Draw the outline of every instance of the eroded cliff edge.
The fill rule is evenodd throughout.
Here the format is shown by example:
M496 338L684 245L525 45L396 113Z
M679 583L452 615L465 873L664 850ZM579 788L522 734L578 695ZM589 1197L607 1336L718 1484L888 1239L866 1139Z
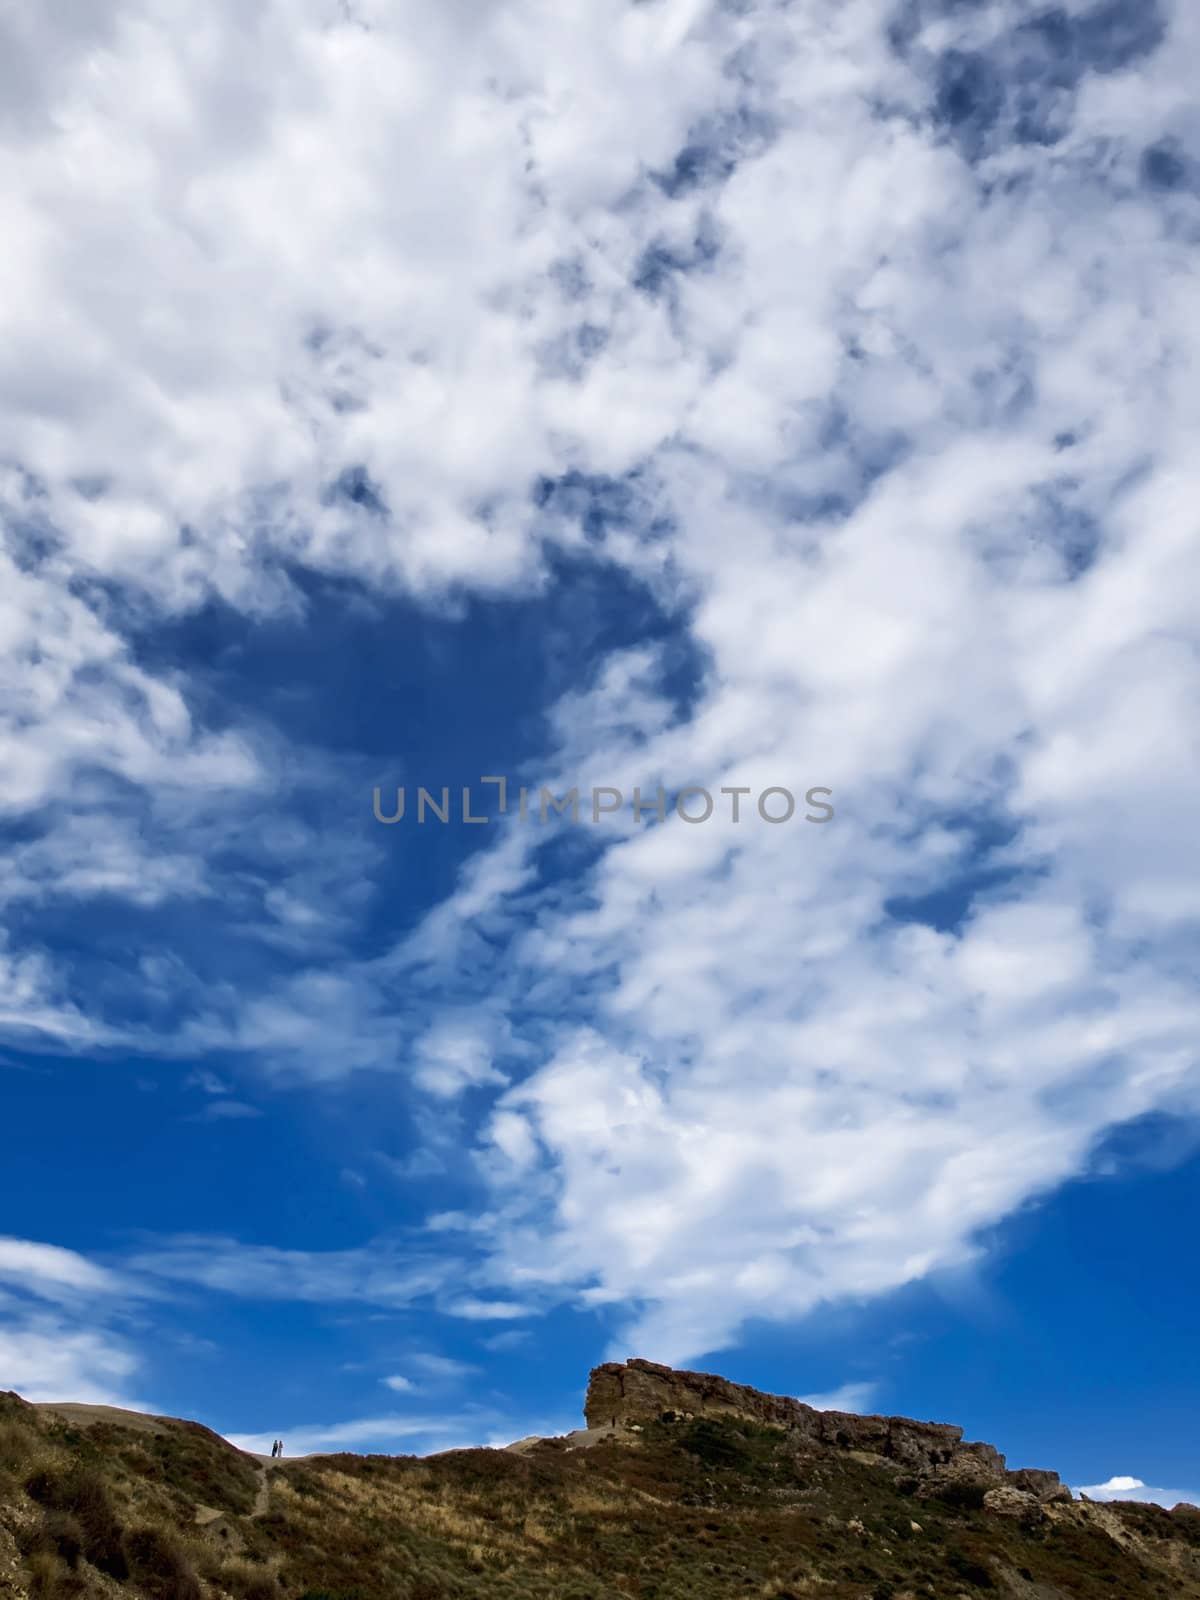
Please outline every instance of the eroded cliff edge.
M788 1430L802 1447L850 1450L893 1463L921 1477L940 1483L952 1478L985 1485L1041 1501L1072 1499L1071 1493L1055 1472L1035 1469L1007 1469L1005 1457L990 1444L964 1441L960 1426L907 1419L818 1410L791 1397L768 1394L712 1374L678 1370L637 1358L622 1363L606 1363L591 1370L584 1410L588 1428L635 1428L653 1421L697 1418L739 1417Z

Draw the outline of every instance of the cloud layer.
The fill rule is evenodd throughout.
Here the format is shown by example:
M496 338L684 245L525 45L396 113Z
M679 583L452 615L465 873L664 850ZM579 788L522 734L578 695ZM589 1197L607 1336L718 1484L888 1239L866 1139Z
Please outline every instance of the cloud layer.
M475 1155L490 1209L437 1224L473 1275L457 1314L505 1316L558 1301L617 1310L620 1351L683 1360L733 1341L747 1317L797 1317L833 1297L877 1295L972 1254L981 1231L1083 1169L1105 1130L1152 1110L1197 1114L1196 879L1179 868L1200 800L1195 536L1197 129L1192 103L1200 21L1185 5L984 6L594 0L568 17L555 5L212 4L185 31L160 0L126 0L103 15L66 5L2 24L12 86L0 149L9 251L0 272L0 421L5 437L0 804L14 825L3 880L14 929L0 955L0 1018L14 1038L182 1055L231 1050L296 1075L394 1069L436 1108L484 1095ZM543 833L503 828L413 938L365 957L349 947L365 865L350 845L315 872L312 823L267 832L261 816L327 784L318 752L247 716L204 717L199 681L143 659L139 640L213 600L254 618L304 618L304 574L450 609L464 596L541 592L564 550L644 585L671 616L696 668L683 708L658 645L608 655L558 708L538 778L554 784L831 787L836 821L616 827L572 875L556 870ZM227 958L166 945L85 986L36 920L48 906L205 904L228 930ZM159 1268L222 1289L246 1272L301 1298L313 1284L303 1253L192 1252L185 1242ZM417 1260L384 1286L401 1297L433 1285ZM245 966L246 943L286 954L282 967Z

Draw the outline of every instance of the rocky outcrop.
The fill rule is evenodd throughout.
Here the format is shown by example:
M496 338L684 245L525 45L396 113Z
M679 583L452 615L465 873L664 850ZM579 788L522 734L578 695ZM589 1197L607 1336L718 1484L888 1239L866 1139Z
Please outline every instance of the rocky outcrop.
M1008 1470L1006 1477L1010 1486L1031 1496L1041 1504L1070 1501L1074 1498L1069 1488L1061 1482L1057 1472L1035 1469Z
M802 1447L844 1449L885 1459L925 1479L964 1481L1005 1488L1033 1505L1052 1498L1072 1498L1055 1473L1025 1469L1007 1472L1004 1456L987 1443L964 1442L962 1428L947 1424L819 1410L791 1397L767 1394L711 1374L676 1370L638 1358L623 1363L606 1363L592 1370L584 1410L589 1429L631 1427L651 1421L723 1416L744 1418L788 1430Z
M1044 1513L1038 1500L1029 1493L1006 1484L987 1490L983 1497L983 1507L996 1515L1010 1517L1025 1524L1044 1519Z

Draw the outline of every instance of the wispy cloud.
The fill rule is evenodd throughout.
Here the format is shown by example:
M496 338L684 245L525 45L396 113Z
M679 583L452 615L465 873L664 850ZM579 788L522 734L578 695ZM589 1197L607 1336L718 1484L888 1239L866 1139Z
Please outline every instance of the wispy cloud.
M481 1347L489 1351L499 1353L519 1348L529 1343L534 1337L531 1329L510 1329L480 1340Z
M480 1370L477 1364L435 1352L417 1352L407 1358L408 1363L416 1368L429 1379L447 1382L460 1382L472 1376Z
M74 1400L119 1405L135 1409L153 1409L135 1396L142 1364L136 1345L121 1328L122 1317L146 1291L128 1275L113 1271L72 1250L42 1242L0 1237L0 1367L5 1385L32 1401Z
M287 1250L269 1246L244 1244L230 1238L183 1235L131 1256L129 1268L150 1278L189 1283L239 1296L267 1300L289 1300L325 1303L368 1302L379 1306L400 1307L434 1294L454 1275L454 1261L382 1241L368 1248L327 1252Z
M466 1297L447 1301L443 1309L450 1315L472 1321L496 1320L501 1321L523 1318L535 1313L530 1307L517 1302Z
M199 1112L192 1114L188 1120L206 1122L231 1121L253 1119L263 1115L261 1109L244 1102L231 1099L215 1099L208 1102Z
M930 30L871 0L831 8L702 6L464 7L371 8L372 26L284 4L207 8L188 31L136 0L99 15L84 7L31 8L9 31L12 101L0 152L9 192L0 315L0 423L0 812L15 824L0 889L22 913L0 949L0 1029L59 1049L136 1049L179 1060L233 1051L274 1079L390 1072L442 1111L485 1103L482 1123L397 1169L427 1175L469 1140L487 1201L438 1247L317 1253L185 1238L140 1253L147 1278L273 1300L624 1307L620 1344L678 1360L726 1346L751 1317L795 1318L837 1297L879 1295L973 1256L983 1229L1084 1170L1107 1129L1154 1110L1200 1116L1194 959L1200 884L1178 868L1200 804L1200 751L1187 737L1200 687L1194 512L1200 328L1191 314L1193 198L1166 155L1192 139L1195 9L1146 0L1128 27L1104 27L1108 6L1068 8L1069 71L1003 8L954 7ZM383 953L355 940L381 842L293 815L330 792L329 761L267 716L212 701L202 669L156 663L144 639L204 607L298 623L318 576L356 598L407 596L451 617L462 600L545 593L563 554L602 565L659 605L673 639L605 654L548 715L539 760L548 781L747 788L831 786L834 823L617 826L569 872L536 829L505 829L475 851L452 892ZM55 913L114 905L166 924L127 960L49 938ZM205 919L207 970L173 928Z
M62 1314L29 1310L0 1320L0 1367L6 1385L31 1402L72 1401L120 1406L129 1409L154 1409L147 1403L130 1396L141 1365L138 1355L127 1342L103 1328L86 1326Z
M127 1286L119 1276L77 1252L57 1246L9 1237L0 1237L0 1280L28 1290L42 1298L90 1296L113 1296L127 1291Z
M287 1457L344 1451L378 1451L382 1453L429 1454L443 1449L468 1448L482 1444L497 1422L493 1414L414 1415L384 1414L328 1424L297 1424L270 1434L227 1434L228 1441L243 1450L267 1454L272 1440L282 1435Z
M818 1410L840 1411L850 1413L869 1414L880 1385L873 1382L848 1382L834 1390L818 1394L799 1396L801 1402Z

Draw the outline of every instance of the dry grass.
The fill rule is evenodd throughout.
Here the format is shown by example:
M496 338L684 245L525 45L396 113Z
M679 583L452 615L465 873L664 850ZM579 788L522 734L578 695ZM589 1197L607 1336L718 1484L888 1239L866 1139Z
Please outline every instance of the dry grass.
M1200 1522L1147 1508L1106 1507L1103 1522L1085 1506L1063 1506L1029 1529L982 1512L974 1495L920 1502L921 1536L912 1534L913 1488L891 1471L835 1453L805 1458L779 1431L735 1423L647 1427L637 1448L608 1446L584 1452L534 1444L527 1452L461 1451L431 1459L339 1457L286 1464L273 1474L270 1504L255 1516L255 1465L202 1428L184 1424L127 1431L102 1418L81 1427L0 1397L0 1525L17 1538L25 1600L299 1600L725 1600L738 1593L770 1600L948 1600L949 1596L1054 1594L1065 1599L1200 1600ZM208 1507L206 1527L197 1525L197 1508ZM224 1545L205 1529L228 1529Z
M237 1600L280 1600L281 1592L278 1569L275 1564L266 1565L241 1559L223 1561L215 1576L221 1587Z

